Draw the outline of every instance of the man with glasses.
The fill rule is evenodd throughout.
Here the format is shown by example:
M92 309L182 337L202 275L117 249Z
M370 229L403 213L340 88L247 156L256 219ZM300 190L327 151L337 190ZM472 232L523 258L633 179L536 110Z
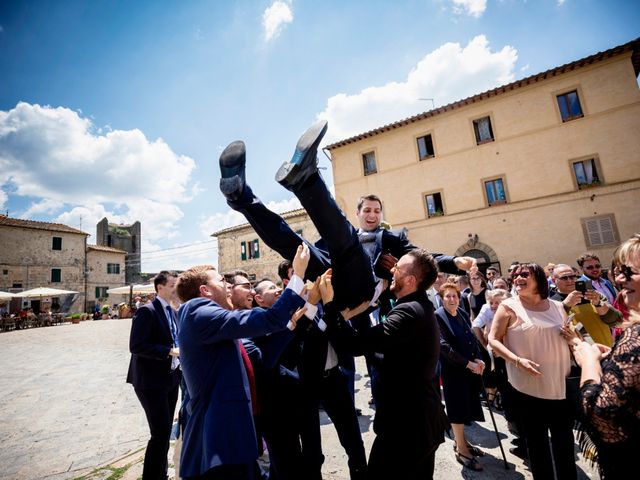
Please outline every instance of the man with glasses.
M586 253L577 258L577 263L583 272L583 276L579 280L590 281L594 289L601 293L605 296L609 303L613 303L616 297L617 292L612 284L606 279L602 277L602 266L599 257L593 253Z
M231 289L231 302L235 310L243 310L252 308L254 295L255 293L253 289L247 273L242 270L236 270L232 272L224 274L225 280Z
M612 346L613 340L610 328L622 320L622 314L611 306L604 295L593 289L587 289L584 294L576 290L576 275L570 265L560 264L553 269L553 278L558 292L550 299L562 302L565 309L568 313L575 313L574 324L581 324L594 341L603 345Z

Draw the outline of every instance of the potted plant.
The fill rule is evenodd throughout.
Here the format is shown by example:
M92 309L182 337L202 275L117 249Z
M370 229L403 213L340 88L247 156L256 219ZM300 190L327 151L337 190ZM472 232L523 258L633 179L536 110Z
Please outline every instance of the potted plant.
M109 306L108 304L104 304L101 308L102 318L104 320L106 320L110 318L109 315Z
M80 323L81 315L80 313L76 313L71 316L71 322L74 324L78 324Z

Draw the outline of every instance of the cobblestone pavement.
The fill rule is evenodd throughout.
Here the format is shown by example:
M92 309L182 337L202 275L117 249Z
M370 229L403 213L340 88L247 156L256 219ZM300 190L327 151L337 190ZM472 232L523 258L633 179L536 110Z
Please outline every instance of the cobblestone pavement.
M107 478L113 471L107 470L90 474L95 468L106 465L131 466L124 475L124 480L135 480L141 476L143 452L149 434L144 415L131 386L124 382L129 359L128 338L131 320L125 320L86 321L76 325L65 325L4 333L0 334L0 366L2 373L0 377L0 479L28 479ZM453 442L449 439L437 450L435 479L477 478L490 479L528 479L532 476L521 460L508 452L510 435L502 415L496 415L510 469L505 471L489 415L485 410L486 421L467 428L469 440L487 452L483 460L484 472L469 472L456 462L452 450ZM349 480L346 459L329 418L322 414L323 449L326 457L323 472L325 480ZM367 453L373 440L372 423L374 412L368 405L369 394L368 377L357 375L356 405L364 411L360 421ZM599 478L578 456L579 478ZM357 359L358 372L365 372L364 361Z

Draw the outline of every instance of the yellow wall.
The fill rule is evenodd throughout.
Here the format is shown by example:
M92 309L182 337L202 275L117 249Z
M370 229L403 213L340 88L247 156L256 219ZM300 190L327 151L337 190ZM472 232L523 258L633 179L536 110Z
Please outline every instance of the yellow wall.
M351 221L355 223L355 208L360 195L375 193L383 199L385 219L395 227L407 226L414 242L433 251L453 253L468 240L468 233L478 234L481 241L495 250L502 265L515 259L574 263L576 257L587 249L580 220L594 215L614 213L621 240L640 230L640 93L629 54L620 56L547 79L331 150L336 195ZM598 158L599 174L605 185L578 191L570 161L592 157ZM578 90L584 118L562 123L555 96L574 89ZM505 176L508 205L486 207L482 179ZM490 114L495 141L477 146L471 121ZM442 191L445 217L427 219L423 194ZM419 162L416 138L431 132L436 156ZM370 151L376 152L378 173L364 177L361 155ZM614 246L594 248L607 262Z

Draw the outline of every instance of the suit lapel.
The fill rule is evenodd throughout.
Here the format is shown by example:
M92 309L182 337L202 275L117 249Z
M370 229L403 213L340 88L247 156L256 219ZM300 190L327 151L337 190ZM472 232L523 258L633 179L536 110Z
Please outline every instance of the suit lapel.
M168 338L172 339L171 331L170 330L167 315L162 306L162 303L156 298L152 303L159 323L160 323L161 327L165 333Z

